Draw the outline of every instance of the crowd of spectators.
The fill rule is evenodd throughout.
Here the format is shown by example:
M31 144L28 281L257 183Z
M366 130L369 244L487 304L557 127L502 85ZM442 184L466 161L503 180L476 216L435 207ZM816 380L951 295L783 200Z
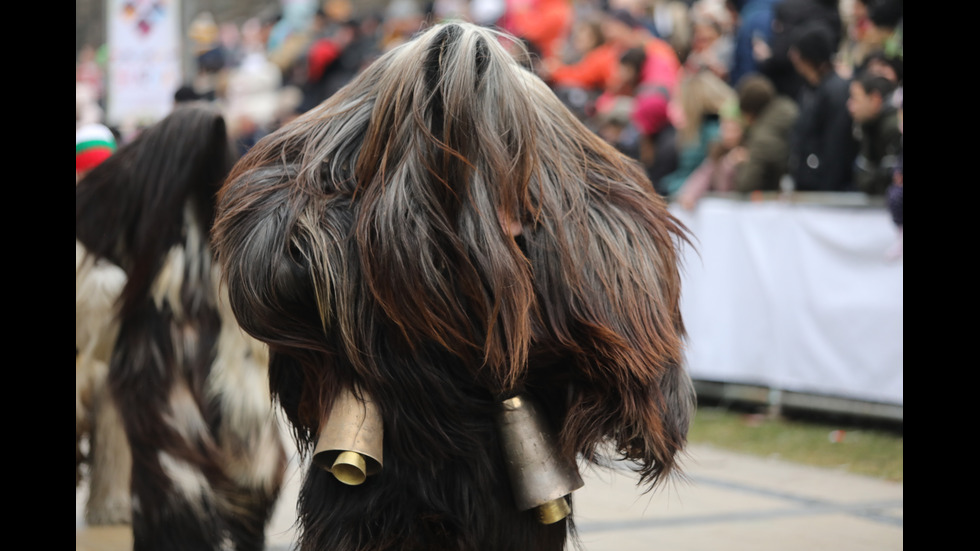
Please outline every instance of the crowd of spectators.
M175 101L203 99L222 103L240 153L266 134L324 101L374 59L433 22L454 17L501 28L522 39L533 55L532 68L590 128L644 166L656 191L690 209L708 192L824 191L864 193L890 201L897 225L901 226L901 178L903 58L903 8L901 0L439 0L392 0L373 12L349 0L326 0L307 15L278 10L264 12L239 24L217 21L211 13L201 13L188 31L196 47L197 72L175 95ZM89 58L77 73L92 80Z

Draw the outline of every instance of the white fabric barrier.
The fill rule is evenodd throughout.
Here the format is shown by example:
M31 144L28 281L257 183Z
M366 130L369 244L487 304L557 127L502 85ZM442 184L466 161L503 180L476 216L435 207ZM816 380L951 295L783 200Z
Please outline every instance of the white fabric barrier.
M689 335L687 358L690 375L697 380L765 386L774 389L899 405L903 404L903 259L887 259L886 252L898 235L886 208L839 207L781 201L744 201L707 197L690 213L673 204L670 209L692 230L695 245L684 250L682 309Z

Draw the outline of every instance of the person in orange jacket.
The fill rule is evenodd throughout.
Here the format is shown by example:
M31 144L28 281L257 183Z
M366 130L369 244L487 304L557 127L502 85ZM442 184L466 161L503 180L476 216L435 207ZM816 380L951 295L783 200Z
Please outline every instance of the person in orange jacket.
M557 54L543 60L539 71L543 79L553 86L579 88L591 91L603 91L615 71L622 49L616 42L607 41L602 31L602 19L597 17L578 20L573 26L569 44L571 52L579 56L575 62L566 62Z
M498 23L500 27L520 38L527 40L540 55L543 60L557 55L571 27L574 15L571 0L505 0L506 12Z

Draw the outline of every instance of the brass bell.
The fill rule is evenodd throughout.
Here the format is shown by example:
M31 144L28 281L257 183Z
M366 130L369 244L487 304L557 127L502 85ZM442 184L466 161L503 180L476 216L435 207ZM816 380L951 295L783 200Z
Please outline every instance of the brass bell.
M520 511L536 509L539 521L545 524L551 524L565 518L571 512L566 496L584 485L575 463L559 456L557 451L556 438L537 406L525 395L518 395L502 402L497 421L516 504Z
M383 422L376 404L365 392L358 392L359 396L349 389L345 389L335 399L331 410L321 421L317 444L312 459L313 463L330 472L341 482L350 485L360 485L369 476L381 471L383 464Z

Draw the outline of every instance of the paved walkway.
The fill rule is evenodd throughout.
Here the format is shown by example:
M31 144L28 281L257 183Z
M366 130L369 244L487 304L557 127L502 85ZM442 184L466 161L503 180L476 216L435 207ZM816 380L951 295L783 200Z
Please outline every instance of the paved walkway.
M894 551L903 549L903 485L833 470L809 467L774 459L756 458L701 445L690 446L685 462L688 480L677 480L652 495L639 492L629 471L582 469L585 486L574 494L580 545L568 551ZM89 527L84 524L83 510L86 491L84 487L76 492L76 551L129 551L133 544L127 527ZM294 463L276 513L268 530L268 551L291 551L294 547L293 510L300 480Z

